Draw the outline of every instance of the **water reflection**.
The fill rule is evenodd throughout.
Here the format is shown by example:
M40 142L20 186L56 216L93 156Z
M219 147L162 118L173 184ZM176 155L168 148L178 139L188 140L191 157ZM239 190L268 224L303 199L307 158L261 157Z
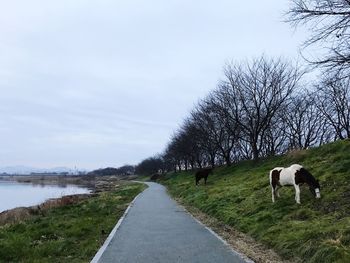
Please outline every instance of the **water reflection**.
M21 183L13 181L0 181L0 212L17 207L25 206L31 206L39 204L50 198L57 198L66 195L77 194L90 193L89 189L85 187L63 183L60 182L58 185L48 184L42 183L42 182L33 184L31 183Z

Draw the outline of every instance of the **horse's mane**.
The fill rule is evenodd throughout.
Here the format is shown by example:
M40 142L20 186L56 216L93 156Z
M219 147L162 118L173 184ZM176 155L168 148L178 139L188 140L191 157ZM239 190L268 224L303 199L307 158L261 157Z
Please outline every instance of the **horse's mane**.
M301 168L300 170L305 178L305 179L308 183L309 181L311 185L316 188L319 187L319 184L315 178L309 171L304 168Z

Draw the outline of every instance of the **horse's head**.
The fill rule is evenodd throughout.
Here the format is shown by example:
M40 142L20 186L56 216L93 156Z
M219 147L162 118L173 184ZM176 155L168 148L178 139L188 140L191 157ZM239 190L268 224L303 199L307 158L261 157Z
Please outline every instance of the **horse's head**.
M320 192L320 185L318 180L316 180L314 184L309 186L309 188L312 193L316 198L320 198L321 197Z

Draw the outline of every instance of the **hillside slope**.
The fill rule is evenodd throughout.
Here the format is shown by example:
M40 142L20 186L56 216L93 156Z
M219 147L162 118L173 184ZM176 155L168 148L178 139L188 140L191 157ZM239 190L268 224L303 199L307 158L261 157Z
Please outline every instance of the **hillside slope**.
M287 155L275 157L257 162L245 161L231 167L223 167L215 169L214 174L209 176L207 185L195 186L193 173L187 172L169 174L163 182L173 196L181 198L182 202L186 205L195 207L227 224L232 225L237 229L248 234L277 251L284 258L298 257L308 262L350 262L350 140L333 143L309 150L292 152ZM314 199L307 186L301 187L301 205L295 204L293 187L285 187L280 190L281 197L273 204L271 200L271 193L268 176L269 170L277 166L288 166L294 163L298 163L304 166L320 181L322 199Z

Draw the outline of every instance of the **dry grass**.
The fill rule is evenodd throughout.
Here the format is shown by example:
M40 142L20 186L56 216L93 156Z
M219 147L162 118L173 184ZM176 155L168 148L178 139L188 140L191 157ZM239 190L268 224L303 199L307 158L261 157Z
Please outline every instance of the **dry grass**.
M53 199L48 200L43 203L39 205L28 207L20 207L9 210L4 211L0 213L0 225L11 224L20 222L29 218L34 215L43 214L49 209L70 205L75 204L81 201L86 199L92 195L89 194L80 194L76 195L71 195Z

